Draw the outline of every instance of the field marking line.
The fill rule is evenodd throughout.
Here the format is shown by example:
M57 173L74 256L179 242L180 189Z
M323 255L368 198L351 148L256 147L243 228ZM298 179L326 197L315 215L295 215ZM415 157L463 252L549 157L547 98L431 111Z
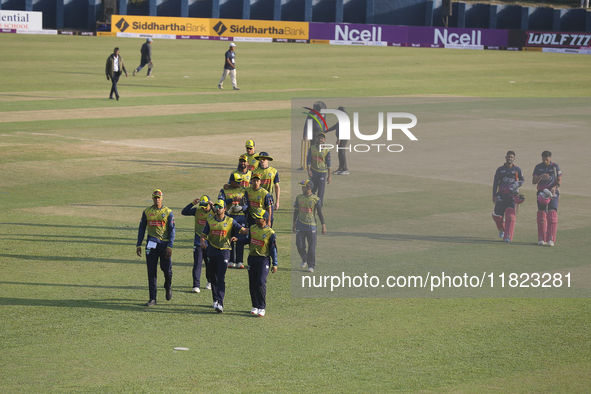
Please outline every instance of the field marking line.
M0 93L0 102L19 101L61 100L84 99L105 99L105 93L96 91L65 91L61 92L39 91L31 92L8 92ZM125 94L125 98L146 97L186 96L220 95L228 93L217 90L210 92L172 92L168 93L164 92L160 93L152 92L130 92ZM323 91L328 89L322 88L296 88L292 89L270 89L248 90L248 93L275 93L290 92L313 91Z
M1 113L0 123L53 120L92 119L138 117L167 116L176 115L210 113L222 113L252 111L286 110L291 108L291 100L279 100L273 101L235 102L207 104L182 104L121 107L110 107L79 109L43 110L23 111L9 111Z

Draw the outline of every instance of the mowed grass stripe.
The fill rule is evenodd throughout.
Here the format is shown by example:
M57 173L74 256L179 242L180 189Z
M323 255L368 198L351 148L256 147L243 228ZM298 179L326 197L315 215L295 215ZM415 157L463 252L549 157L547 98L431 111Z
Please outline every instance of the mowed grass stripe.
M131 117L152 116L170 116L187 114L204 113L255 111L284 110L290 108L291 102L286 100L280 101L246 102L243 103L205 104L165 105L142 106L107 108L86 108L85 110L75 109L24 111L8 111L3 113L0 122L16 122L73 119L100 119L108 117L113 118Z

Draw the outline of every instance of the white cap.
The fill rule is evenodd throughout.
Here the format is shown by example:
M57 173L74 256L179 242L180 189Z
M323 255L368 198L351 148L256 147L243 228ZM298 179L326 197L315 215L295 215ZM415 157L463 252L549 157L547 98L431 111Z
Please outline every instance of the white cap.
M231 44L228 46L232 47L236 47L237 46L233 43L229 43Z
M153 42L153 39L151 38L147 38L147 40L145 41L149 42Z

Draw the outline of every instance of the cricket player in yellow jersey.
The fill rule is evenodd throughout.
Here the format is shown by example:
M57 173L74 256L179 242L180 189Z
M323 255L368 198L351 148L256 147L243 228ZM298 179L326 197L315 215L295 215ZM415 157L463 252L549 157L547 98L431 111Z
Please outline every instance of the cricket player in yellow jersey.
M278 266L277 255L276 236L274 231L267 225L268 217L268 213L259 207L252 215L256 223L250 227L250 232L245 242L249 243L249 255L248 259L249 271L249 288L252 306L251 314L256 315L261 317L265 316L266 300L266 289L267 277L271 266L271 273L276 273Z
M172 251L175 235L175 225L172 210L162 205L163 192L157 188L152 194L153 205L145 209L142 215L138 231L138 237L136 247L136 253L141 258L142 250L141 246L146 232L148 232L146 250L146 257L149 288L149 300L145 306L152 306L157 304L156 298L157 292L157 274L158 260L160 260L160 267L164 274L165 278L164 287L166 291L166 300L172 299L171 283L172 277L172 263L171 261Z
M316 139L316 143L310 147L307 158L308 174L314 185L311 193L317 193L318 198L324 203L325 185L331 183L331 157L329 148L320 149L325 142L325 133L319 133Z
M240 156L237 169L231 173L229 182L230 182L234 174L238 174L242 177L241 185L245 188L250 186L250 182L252 171L248 170L248 155L244 154ZM224 185L224 188L230 187L228 182L228 186Z
M278 171L273 167L269 167L269 162L274 160L267 152L262 152L255 157L259 162L259 167L252 172L260 174L261 182L261 187L267 190L273 197L274 194L274 211L279 209L280 189L279 181L280 182Z
M245 145L246 151L246 155L248 159L247 162L247 167L249 171L254 171L257 167L258 169L259 164L258 160L255 158L256 154L255 149L255 142L252 140L248 140Z
M300 268L304 269L308 266L308 272L314 272L315 266L315 253L317 242L317 224L315 216L317 213L322 225L322 234L326 234L326 227L322 211L322 201L311 192L314 185L310 179L299 183L302 187L302 194L298 195L294 204L293 222L292 231L296 233L296 246L302 260ZM306 241L309 245L306 251Z
M227 208L226 213L229 216L239 223L243 227L247 225L246 217L246 213L248 206L245 194L245 189L241 186L242 178L240 174L235 171L230 178L230 183L229 187L224 186L220 191L218 195L218 200L220 199L224 200ZM230 260L228 264L228 268L237 268L241 269L245 267L243 263L243 258L244 244L237 242L233 242L230 256Z
M215 216L207 221L202 231L201 238L201 249L207 249L209 260L206 267L206 273L212 289L213 307L217 313L222 313L225 294L225 276L228 266L229 258L231 247L231 242L236 242L238 234L247 234L249 230L240 226L235 220L225 214L225 201L220 199L214 205ZM209 246L206 246L205 239L209 240Z
M253 215L256 211L257 208L261 208L269 213L268 225L272 228L273 208L273 199L271 194L265 189L261 187L261 181L260 174L254 172L251 178L251 186L246 189L246 196L248 204L248 212L247 222L250 226L255 223Z
M211 219L214 215L212 208L212 203L207 195L204 195L200 198L196 198L183 209L181 213L184 216L195 216L195 232L193 252L193 259L194 261L192 273L193 282L192 293L200 293L200 279L204 259L207 265L208 256L204 253L200 246L202 231L208 219ZM210 288L209 282L206 288Z

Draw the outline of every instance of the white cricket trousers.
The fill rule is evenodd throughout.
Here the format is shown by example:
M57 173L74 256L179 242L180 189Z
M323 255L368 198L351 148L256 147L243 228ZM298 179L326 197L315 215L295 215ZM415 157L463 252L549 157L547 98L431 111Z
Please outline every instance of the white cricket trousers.
M233 87L237 87L236 76L236 70L234 69L232 70L224 69L222 76L219 83L220 87L222 85L228 74L230 74L230 76L232 84Z

